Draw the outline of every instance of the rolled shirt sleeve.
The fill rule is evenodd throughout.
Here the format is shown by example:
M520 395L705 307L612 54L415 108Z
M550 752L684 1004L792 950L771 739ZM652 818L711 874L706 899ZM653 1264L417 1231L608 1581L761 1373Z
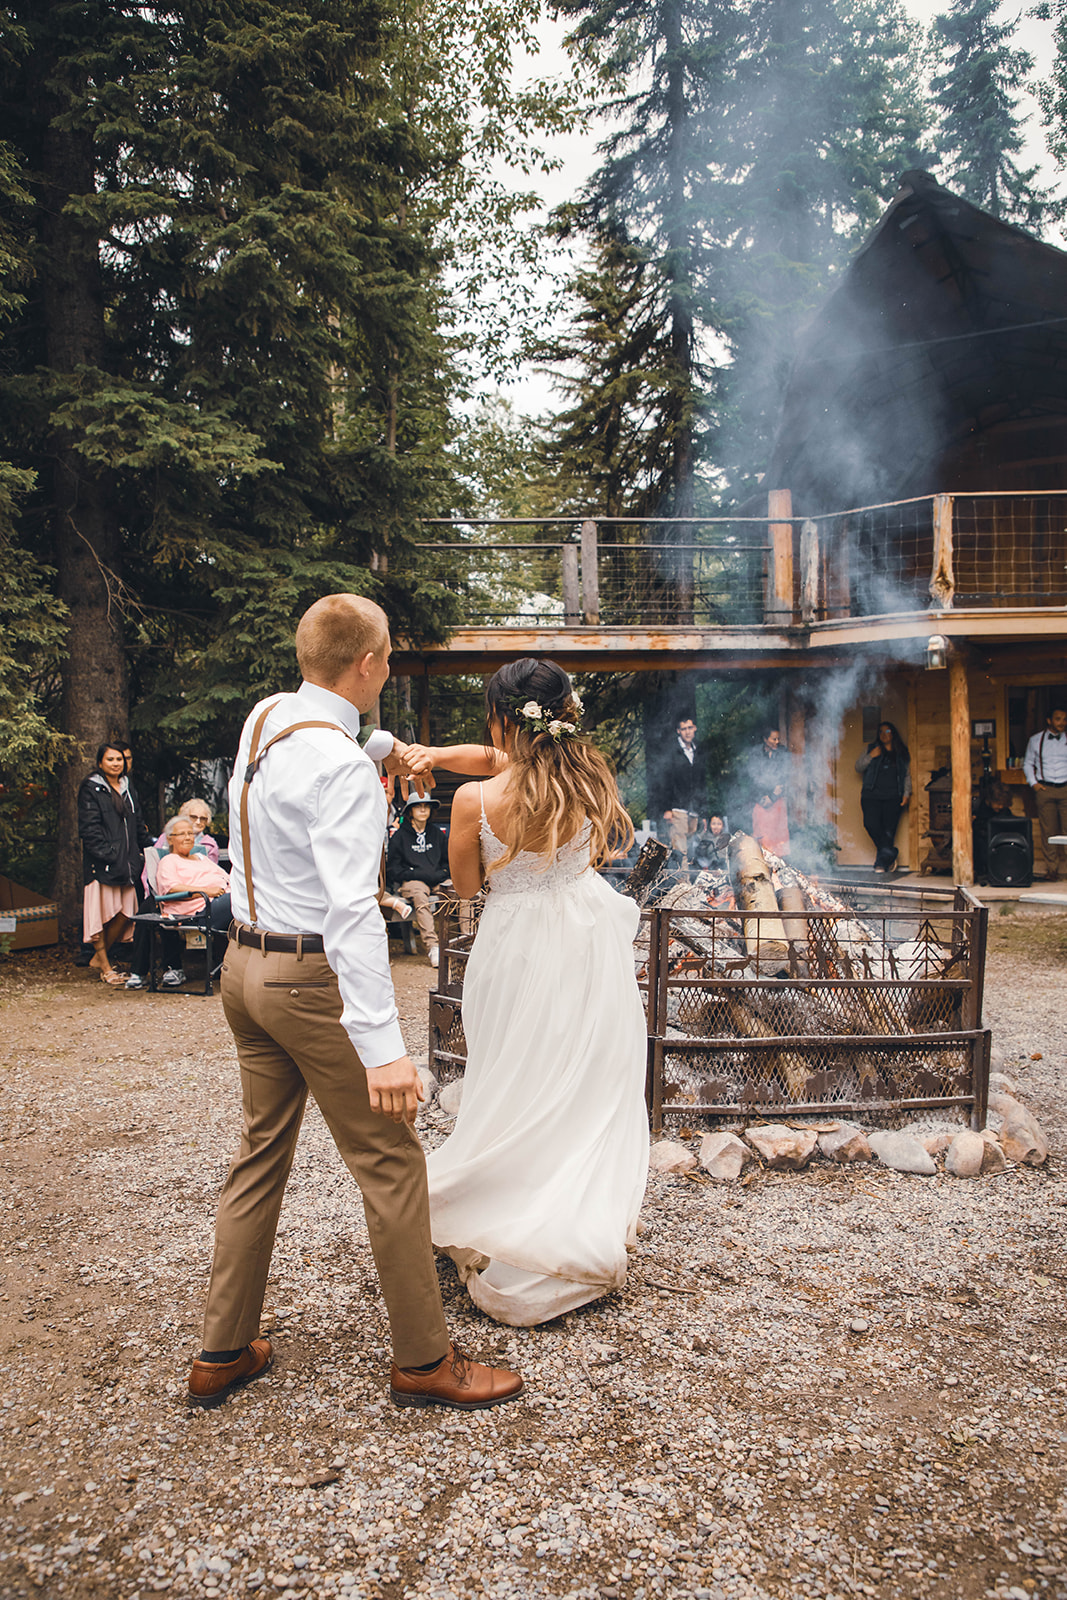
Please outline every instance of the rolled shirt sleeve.
M326 958L337 976L343 1005L341 1021L365 1067L372 1070L406 1055L390 973L386 927L377 902L380 853L376 845L385 838L387 805L378 774L368 761L343 764L322 777L310 797L309 834L312 855L327 900L323 936Z

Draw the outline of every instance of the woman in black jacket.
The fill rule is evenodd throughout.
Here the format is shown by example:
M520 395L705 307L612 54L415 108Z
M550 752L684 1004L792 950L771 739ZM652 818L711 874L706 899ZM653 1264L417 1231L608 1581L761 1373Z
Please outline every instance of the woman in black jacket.
M107 985L121 985L125 978L111 967L109 950L116 941L132 938L132 918L138 905L138 886L144 866L143 848L151 838L127 782L124 752L117 745L103 744L97 751L96 770L83 781L78 794L78 826L83 849L83 938L95 948L90 963Z
M894 841L902 810L908 806L912 791L909 751L894 724L886 720L879 725L876 739L856 761L855 770L862 774L861 807L865 828L876 848L875 872L885 872L894 867L898 854Z
M410 900L419 932L427 951L431 966L438 966L438 944L430 901L431 892L445 882L449 876L447 835L442 827L429 821L432 810L436 808L436 802L413 794L405 804L400 824L389 841L387 856L387 883L389 888Z

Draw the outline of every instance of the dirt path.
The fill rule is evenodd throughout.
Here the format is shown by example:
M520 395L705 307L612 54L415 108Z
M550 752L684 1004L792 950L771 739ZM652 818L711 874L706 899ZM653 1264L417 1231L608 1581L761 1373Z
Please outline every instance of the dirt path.
M479 1316L442 1266L448 1317L462 1343L522 1365L530 1393L514 1406L474 1417L396 1411L386 1402L386 1331L358 1199L314 1109L309 1115L283 1213L265 1317L279 1348L275 1373L215 1413L186 1413L183 1377L197 1337L215 1200L236 1135L235 1061L217 998L116 993L49 953L11 957L0 966L0 1351L0 1595L43 1594L61 1600L151 1595L462 1595L759 1597L1067 1595L1067 1336L1064 1329L1067 1118L1064 1011L1067 917L1053 914L993 918L987 1005L995 1041L1054 1144L1049 1166L970 1183L823 1167L798 1175L761 1174L746 1188L666 1177L650 1183L642 1241L624 1293L533 1332L502 1329ZM429 966L402 956L393 964L411 1052L424 1052ZM428 1142L445 1136L449 1120L434 1111L424 1121Z

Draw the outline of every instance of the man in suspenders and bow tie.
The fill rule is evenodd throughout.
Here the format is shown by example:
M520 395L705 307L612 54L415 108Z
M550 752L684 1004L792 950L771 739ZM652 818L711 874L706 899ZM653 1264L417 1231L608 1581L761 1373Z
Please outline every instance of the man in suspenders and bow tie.
M389 673L390 640L386 614L366 598L343 594L324 597L304 613L295 642L303 681L298 692L260 701L244 724L230 792L233 915L221 986L224 1011L236 1043L243 1094L243 1137L220 1198L201 1353L190 1372L189 1403L212 1407L269 1369L274 1354L258 1329L278 1218L309 1089L313 1093L343 1159L360 1187L393 1342L392 1397L397 1404L482 1409L515 1397L523 1389L519 1375L470 1361L449 1342L430 1239L424 1152L412 1125L423 1091L403 1043L390 974L385 926L376 901L387 805L374 761L393 754L392 736L379 733L361 748L359 717L375 703Z

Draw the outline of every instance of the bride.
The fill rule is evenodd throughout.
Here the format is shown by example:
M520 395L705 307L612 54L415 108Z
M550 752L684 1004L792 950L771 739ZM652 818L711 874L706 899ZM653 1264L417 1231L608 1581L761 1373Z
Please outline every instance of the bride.
M645 1104L646 1030L631 948L639 917L636 904L612 890L595 870L633 839L608 763L578 730L581 707L566 673L553 663L526 659L500 669L487 687L487 781L463 785L453 800L449 858L452 880L459 897L471 898L488 882L487 898L465 974L462 1014L468 1050L464 1092L453 1134L428 1160L433 1242L453 1257L473 1302L498 1321L522 1327L538 1324L617 1289L623 1281L646 1181L649 1139Z

